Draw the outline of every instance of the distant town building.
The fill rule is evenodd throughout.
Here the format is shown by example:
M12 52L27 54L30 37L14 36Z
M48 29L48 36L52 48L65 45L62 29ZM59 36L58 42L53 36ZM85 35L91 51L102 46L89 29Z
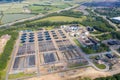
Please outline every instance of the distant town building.
M23 1L24 0L0 0L0 3L9 2L19 2L19 3Z
M120 23L120 17L115 17L111 18L112 21L116 23Z

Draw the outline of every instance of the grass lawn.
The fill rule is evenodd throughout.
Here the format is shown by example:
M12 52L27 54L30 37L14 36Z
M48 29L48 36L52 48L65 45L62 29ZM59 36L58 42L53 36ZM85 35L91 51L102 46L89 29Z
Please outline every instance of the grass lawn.
M9 75L9 79L12 79L24 77L36 75L34 74L36 73L26 74L22 72L21 73L15 74L11 74Z
M74 39L74 43L75 42L77 46L81 47L81 46L78 40L76 39Z
M69 68L73 68L82 66L86 65L83 63L79 63L77 64L73 64L68 66Z
M6 69L2 71L0 71L0 80L5 80L6 74L7 69Z
M50 26L45 28L46 30L50 30L54 29L54 26Z
M86 17L84 16L80 18L69 17L65 16L52 16L54 17L50 17L39 20L38 20L34 22L45 21L58 22L62 22L60 21L67 22L78 21L83 22L81 21L86 20Z
M103 64L100 64L94 63L96 67L98 67L100 69L105 69L107 67Z
M97 36L96 36L98 39L102 41L103 40L111 39L112 37L112 35L110 34L103 34L105 35Z

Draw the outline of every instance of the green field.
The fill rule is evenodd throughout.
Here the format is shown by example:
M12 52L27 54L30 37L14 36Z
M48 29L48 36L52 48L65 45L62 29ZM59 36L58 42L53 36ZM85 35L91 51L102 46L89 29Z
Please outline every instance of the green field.
M28 9L32 11L32 13L43 13L43 14L56 11L67 8L72 6L72 4L65 3L57 4L58 3L50 4L37 4L39 3L28 6Z
M95 63L95 66L99 68L100 69L105 69L107 67L103 64L99 64Z
M44 14L50 12L56 11L60 9L53 6L29 6L29 8L32 12L33 13L40 13Z
M14 79L23 77L27 77L35 75L35 73L26 74L22 72L21 73L15 74L13 74L9 75L9 79Z
M52 16L54 17L50 17L39 20L33 22L47 21L56 22L62 22L60 21L67 22L78 21L83 22L81 21L86 20L86 16L83 16L80 18L69 17L63 16Z
M67 67L72 68L84 66L87 64L84 63L75 63L77 64L72 64Z

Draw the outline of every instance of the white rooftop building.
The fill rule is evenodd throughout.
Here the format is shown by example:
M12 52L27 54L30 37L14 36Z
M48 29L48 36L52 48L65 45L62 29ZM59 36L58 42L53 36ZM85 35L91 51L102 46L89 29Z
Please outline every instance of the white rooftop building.
M120 17L114 17L111 19L120 21Z

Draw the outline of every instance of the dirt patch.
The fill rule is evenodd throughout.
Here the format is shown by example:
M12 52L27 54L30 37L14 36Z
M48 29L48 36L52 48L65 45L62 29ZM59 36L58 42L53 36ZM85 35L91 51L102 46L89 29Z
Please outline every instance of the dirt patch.
M1 36L0 41L0 55L2 53L7 42L10 38L10 36L6 34L6 35Z
M84 68L80 69L72 70L65 72L53 74L51 74L39 77L35 77L28 79L24 79L27 80L49 80L47 79L52 80L72 80L70 79L76 80L78 77L85 78L85 77L93 79L100 77L104 77L112 75L108 72L102 72L98 71L91 67L87 67L89 68ZM62 77L61 75L62 73Z

